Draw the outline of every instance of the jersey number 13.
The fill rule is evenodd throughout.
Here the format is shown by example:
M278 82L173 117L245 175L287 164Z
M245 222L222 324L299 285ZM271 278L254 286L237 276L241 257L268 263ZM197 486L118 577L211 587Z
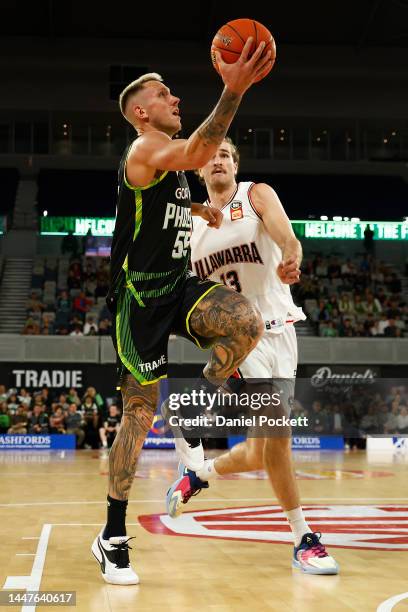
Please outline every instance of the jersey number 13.
M242 292L242 288L240 283L239 280L237 272L235 270L231 270L225 274L226 275L222 274L221 273L220 278L224 285L225 285L232 288L236 291L238 292Z

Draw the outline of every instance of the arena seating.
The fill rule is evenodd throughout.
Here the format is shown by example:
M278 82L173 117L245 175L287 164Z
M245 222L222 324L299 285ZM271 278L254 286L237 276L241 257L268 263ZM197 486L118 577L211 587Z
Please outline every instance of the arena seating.
M108 275L108 260L104 258L91 257L75 258L71 260L67 257L45 257L37 256L34 262L32 280L32 292L27 304L27 319L23 330L23 334L45 334L80 335L84 333L92 335L106 335L110 333L111 321L111 316L106 306L105 297L107 291Z
M81 397L75 389L61 389L57 391L44 387L38 390L8 388L0 382L0 433L52 433L56 434L75 433L78 438L78 446L97 448L101 445L99 431L107 417L110 404L121 406L120 396L105 399L92 387L87 388ZM292 417L307 417L314 431L319 427L321 433L333 433L335 428L338 435L344 435L350 445L356 444L356 438L364 438L373 433L400 433L407 436L408 430L408 387L403 384L391 388L387 395L372 391L369 386L357 389L355 395L339 409L338 399L327 397L325 401L314 401L309 405L296 399L293 409ZM69 408L72 404L76 404L76 409Z
M310 322L318 335L332 337L402 337L408 333L408 290L405 279L401 277L401 273L390 265L366 255L353 259L345 259L334 256L326 257L317 255L304 261L301 282L294 290L297 301L302 304Z
M104 440L99 431L103 429L112 404L117 405L119 409L118 423L120 419L121 400L119 396L105 398L93 387L88 387L80 396L75 388L67 389L52 390L45 386L38 390L8 388L0 382L0 434L8 433L17 434L61 434L72 433L76 435L78 448L100 448Z
M296 302L302 306L316 335L334 337L352 337L356 336L371 337L402 337L408 334L408 288L400 270L366 255L350 259L317 255L304 259L301 283L292 288ZM32 279L32 293L27 306L27 318L23 334L93 334L108 335L111 329L110 314L104 301L108 285L109 263L108 258L94 257L47 257L37 256L34 263Z

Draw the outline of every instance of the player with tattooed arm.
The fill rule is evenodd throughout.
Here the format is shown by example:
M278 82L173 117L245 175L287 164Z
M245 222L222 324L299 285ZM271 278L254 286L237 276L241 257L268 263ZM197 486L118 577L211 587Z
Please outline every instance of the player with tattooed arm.
M223 140L245 93L271 63L270 52L262 56L265 44L261 43L249 58L253 39L249 37L237 62L229 65L216 57L225 87L213 111L188 139L172 139L181 129L179 101L156 73L146 74L126 87L119 99L121 112L136 130L137 137L126 150L120 165L117 213L111 253L111 284L107 299L114 318L113 342L117 352L123 405L123 419L109 456L109 479L107 524L93 542L92 551L100 565L104 580L114 584L136 584L140 581L129 562L129 538L126 533L125 518L129 494L136 470L137 460L156 411L159 381L167 372L167 346L170 333L182 334L202 346L212 346L211 355L203 373L202 382L210 389L216 390L235 370L255 346L262 333L263 324L258 310L243 296L216 282L202 281L188 272L191 214L199 216L211 225L219 226L221 214L203 205L191 206L189 188L183 171L203 166L210 160ZM190 467L202 467L204 460L201 441L183 439L179 443L179 450L191 458Z

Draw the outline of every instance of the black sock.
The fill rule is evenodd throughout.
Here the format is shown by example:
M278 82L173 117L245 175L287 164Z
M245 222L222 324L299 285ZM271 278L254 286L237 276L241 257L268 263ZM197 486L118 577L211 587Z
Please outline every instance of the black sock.
M208 380L205 376L203 371L200 376L191 389L202 390L209 393L216 393L220 385L215 385ZM193 448L198 447L202 439L198 438L193 438L185 437L185 439L189 445Z
M112 498L108 494L107 499L108 504L107 511L107 522L103 534L103 539L108 539L111 537L126 536L126 527L125 525L126 513L128 502L127 500L119 500Z

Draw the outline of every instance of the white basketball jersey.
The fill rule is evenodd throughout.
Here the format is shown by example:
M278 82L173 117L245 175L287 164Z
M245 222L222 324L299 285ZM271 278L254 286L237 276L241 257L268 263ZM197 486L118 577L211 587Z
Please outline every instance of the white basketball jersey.
M293 302L289 286L281 282L277 274L277 268L282 259L282 251L268 234L260 217L251 203L250 193L254 183L241 181L231 199L222 209L224 217L219 229L209 228L206 221L197 216L193 216L193 230L191 238L191 257L193 272L199 277L221 282L242 293L259 308L265 322L265 331L271 333L281 333L287 323L306 318L301 308L297 307Z

